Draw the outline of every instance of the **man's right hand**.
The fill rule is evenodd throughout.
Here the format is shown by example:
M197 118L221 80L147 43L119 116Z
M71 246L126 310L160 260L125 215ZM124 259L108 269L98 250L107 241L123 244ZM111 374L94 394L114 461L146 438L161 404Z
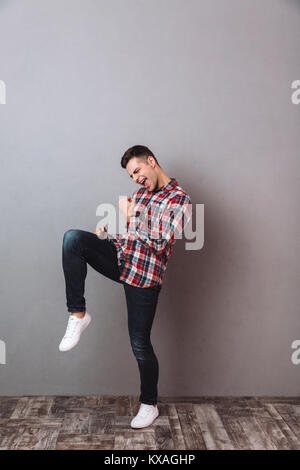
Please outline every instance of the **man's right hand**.
M132 198L129 196L125 196L119 200L118 206L122 214L127 221L128 223L132 214L133 216L133 210L136 204L136 198Z

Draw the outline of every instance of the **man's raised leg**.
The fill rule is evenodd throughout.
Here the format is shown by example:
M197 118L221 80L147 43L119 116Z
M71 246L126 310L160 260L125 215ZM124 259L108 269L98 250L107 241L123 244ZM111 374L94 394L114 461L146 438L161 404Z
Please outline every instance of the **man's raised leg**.
M113 280L119 283L120 272L118 266L116 251L113 244L105 239L99 239L97 235L87 231L70 229L64 234L62 250L62 261L65 280L67 303L67 307L70 314L66 331L64 336L59 346L60 351L67 351L73 348L79 341L81 335L91 321L91 316L86 310L86 302L84 297L85 283L87 272L87 264L90 264L96 271Z

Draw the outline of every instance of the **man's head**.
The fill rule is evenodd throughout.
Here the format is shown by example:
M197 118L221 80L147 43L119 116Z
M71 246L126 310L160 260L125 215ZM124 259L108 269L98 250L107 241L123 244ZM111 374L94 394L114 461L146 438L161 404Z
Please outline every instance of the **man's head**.
M155 190L158 186L158 177L160 173L161 169L160 165L158 163L156 158L152 152L146 146L137 145L128 149L124 154L121 160L121 164L122 168L125 168L130 177L137 183L151 191Z

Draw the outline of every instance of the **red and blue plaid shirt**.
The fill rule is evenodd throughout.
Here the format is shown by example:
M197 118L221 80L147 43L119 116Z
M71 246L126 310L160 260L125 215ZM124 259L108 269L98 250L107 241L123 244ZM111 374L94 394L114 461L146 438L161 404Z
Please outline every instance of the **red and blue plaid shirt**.
M123 267L120 280L134 286L145 288L162 284L163 276L166 269L168 260L171 255L176 239L180 238L185 226L189 221L192 215L191 204L191 199L179 185L173 176L170 181L159 189L151 192L146 188L140 188L131 197L136 199L136 204L132 215L127 223L127 233L108 236L117 248L118 265Z

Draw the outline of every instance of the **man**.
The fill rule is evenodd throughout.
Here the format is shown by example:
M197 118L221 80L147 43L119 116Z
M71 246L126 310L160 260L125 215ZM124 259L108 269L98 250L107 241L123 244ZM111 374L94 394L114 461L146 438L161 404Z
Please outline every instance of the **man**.
M91 321L91 316L86 310L84 294L84 286L87 273L87 263L103 275L123 285L125 293L128 316L128 328L132 350L138 364L141 382L140 405L139 412L130 423L132 428L142 428L150 425L159 414L157 406L157 389L159 365L150 340L151 330L163 278L176 238L180 237L184 226L183 218L188 222L191 216L191 199L179 185L175 177L169 177L161 167L153 153L146 146L136 145L125 152L121 160L121 165L135 182L142 186L131 197L127 196L119 201L119 208L126 220L127 233L111 236L102 225L93 232L72 229L65 232L63 240L62 259L66 285L67 308L70 313L66 332L59 346L60 351L68 351L78 343L81 334Z

